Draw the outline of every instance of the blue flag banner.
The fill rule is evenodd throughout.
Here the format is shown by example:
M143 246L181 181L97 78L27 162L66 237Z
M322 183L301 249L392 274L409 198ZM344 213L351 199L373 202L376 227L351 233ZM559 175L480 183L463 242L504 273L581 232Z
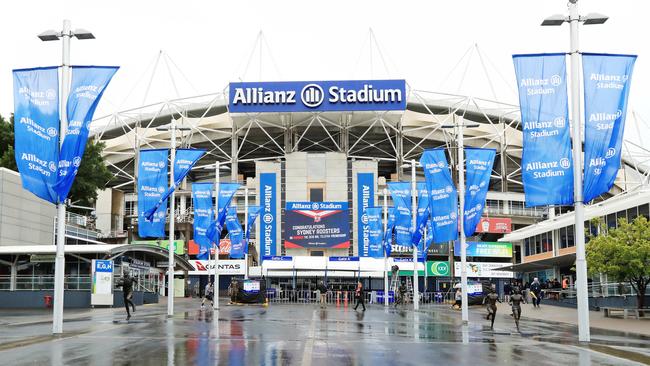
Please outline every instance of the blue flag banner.
M392 244L392 238L393 232L397 218L397 208L393 207L388 208L387 219L386 230L384 233L384 248L385 254L388 258L391 254Z
M374 206L375 203L374 188L375 190L374 173L357 173L357 199L356 203L357 221L358 245L357 245L359 256L370 256L369 251L369 233L367 221L363 216L366 208Z
M154 207L148 210L145 215L150 219L155 211L160 207L182 182L196 162L204 155L206 151L202 149L177 149L175 154L174 165L174 184L170 187L168 187L166 191Z
M248 252L248 245L250 238L251 229L253 226L256 220L259 215L261 208L259 205L248 206L248 214L245 231L245 236L246 244L243 251L247 254Z
M425 182L417 182L416 185L418 197L417 205L416 226L414 231L412 235L412 245L416 247L416 244L421 251L423 243L422 239L424 232L424 228L430 216L430 210L428 190Z
M227 212L225 222L226 227L228 231L229 236L231 243L231 248L230 257L238 259L244 258L244 240L242 227L238 219L237 214L237 210L236 206L231 206L227 208Z
M481 218L490 181L490 177L496 153L495 149L465 148L466 168L466 186L464 208L464 232L467 237L473 235Z
M59 88L57 67L13 70L14 96L14 107L15 159L21 176L22 186L40 198L57 204L57 195L53 187L56 183L59 149Z
M227 208L236 192L241 185L238 183L219 183L218 202L218 210L216 214L216 218L211 222L206 233L207 237L210 239L211 243L215 243L219 246L221 232L225 223L226 218Z
M211 241L206 237L206 232L214 216L213 207L212 193L215 186L214 183L192 183L192 196L194 211L194 220L193 225L194 235L193 237L195 242L199 247L198 259L207 259L209 255Z
M92 120L95 110L107 86L119 67L83 66L72 66L72 79L69 96L67 102L67 114L68 124L65 137L59 155L57 178L57 182L54 188L58 197L58 202L64 202L67 198L82 160L89 134L89 125Z
M427 187L429 191L429 199L434 241L440 243L457 239L458 235L458 211L457 192L451 176L444 149L430 149L424 151L420 159L420 163L424 170Z
M383 240L382 213L382 207L367 207L364 211L363 217L365 217L368 229L368 256L375 258L379 258L383 257L383 246L382 248Z
M526 206L555 205L573 205L573 185L572 162L566 78L566 58L563 54L552 54L512 55L517 77L523 136L522 175Z
M590 54L586 53L582 55L585 107L584 177L583 202L587 203L600 195L609 191L613 185L620 167L622 143L624 132L629 92L634 64L637 56L632 55Z
M154 207L162 196L167 187L168 157L168 149L159 149L155 150L140 150L138 173L138 209L139 213L138 226L138 234L142 237L154 237L159 238L165 236L166 212L167 205L165 201L162 207L158 206L151 219L147 219L145 212Z
M397 211L396 215L395 230L395 240L398 245L411 246L411 233L412 223L411 208L412 204L411 199L411 182L389 182L387 185Z

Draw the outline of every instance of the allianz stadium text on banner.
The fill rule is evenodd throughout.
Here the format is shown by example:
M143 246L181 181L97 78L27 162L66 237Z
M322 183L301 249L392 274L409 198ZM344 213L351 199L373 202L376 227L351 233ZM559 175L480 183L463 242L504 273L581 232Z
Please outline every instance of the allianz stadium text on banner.
M229 83L229 112L234 113L334 111L373 111L406 110L406 95L405 80L348 80L344 81L313 81L291 82L247 82Z

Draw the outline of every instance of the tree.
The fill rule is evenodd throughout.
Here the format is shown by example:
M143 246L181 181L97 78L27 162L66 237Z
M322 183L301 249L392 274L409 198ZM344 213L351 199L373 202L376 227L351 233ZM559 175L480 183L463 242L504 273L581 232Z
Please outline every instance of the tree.
M636 292L638 308L645 308L646 288L650 282L650 227L647 217L640 216L629 222L624 219L619 220L618 228L606 229L602 223L600 235L592 236L586 248L588 267L591 274L605 273L621 282L629 282Z
M91 206L96 198L98 189L103 189L113 176L109 169L105 165L103 156L101 154L105 146L103 142L96 142L91 139L88 139L80 167L74 182L68 195L69 199L77 205L86 206ZM16 171L18 170L15 160L14 149L14 120L12 115L8 121L0 115L0 166Z

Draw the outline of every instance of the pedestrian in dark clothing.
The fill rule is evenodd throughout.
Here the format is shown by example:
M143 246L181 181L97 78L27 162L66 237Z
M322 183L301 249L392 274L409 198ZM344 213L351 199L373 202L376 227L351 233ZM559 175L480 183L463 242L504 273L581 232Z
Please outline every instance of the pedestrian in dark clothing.
M509 302L509 298L512 290L512 287L509 281L504 286L504 300L507 304Z
M538 278L534 278L533 282L530 286L530 290L533 295L533 306L539 308L540 306L542 291L541 286L539 282Z
M325 308L327 306L326 303L326 298L328 289L327 288L323 281L320 281L318 287L317 287L320 294L320 306L321 308Z
M364 295L364 290L361 282L358 282L357 286L355 290L355 297L356 303L354 308L355 312L357 308L360 304L363 308L363 311L366 311Z
M128 272L124 274L122 279L118 282L118 286L122 287L124 304L126 309L127 315L127 321L132 317L130 312L129 305L130 304L134 313L136 311L134 303L132 301L134 283L135 284L137 283L137 279L133 277L132 278Z

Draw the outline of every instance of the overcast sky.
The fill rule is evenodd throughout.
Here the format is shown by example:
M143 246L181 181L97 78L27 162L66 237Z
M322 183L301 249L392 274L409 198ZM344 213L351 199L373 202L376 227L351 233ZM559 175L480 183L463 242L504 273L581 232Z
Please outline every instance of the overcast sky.
M558 13L567 14L567 0L350 1L193 1L189 0L127 1L23 1L0 1L2 53L0 57L0 113L8 116L13 110L11 69L61 64L61 42L42 42L35 36L46 29L61 29L63 19L71 19L72 27L90 29L98 39L72 42L72 64L121 65L94 117L146 103L224 90L230 80L317 80L328 79L405 78L412 87L423 90L467 94L517 104L511 54L518 53L559 52L568 51L568 27L539 27L543 17ZM611 17L605 25L581 27L581 51L638 54L631 91L630 108L650 122L647 81L650 67L649 44L646 37L650 32L647 1L618 0L580 0L580 13L599 12ZM145 91L160 50L167 56L161 58L146 100ZM263 32L262 52L255 48L259 31ZM370 43L370 28L377 40ZM483 68L488 70L491 88ZM170 82L170 70L176 86ZM636 129L627 128L627 136Z

